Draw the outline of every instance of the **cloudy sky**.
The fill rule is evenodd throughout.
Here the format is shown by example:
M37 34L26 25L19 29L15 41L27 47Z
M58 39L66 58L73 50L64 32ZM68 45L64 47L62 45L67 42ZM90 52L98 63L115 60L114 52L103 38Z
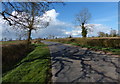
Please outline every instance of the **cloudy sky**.
M42 38L50 36L48 35L53 35L57 37L66 37L70 35L72 35L74 37L81 37L81 29L80 27L76 27L75 23L74 25L75 15L78 13L83 9L86 8L88 8L89 12L91 13L92 17L88 24L90 24L94 25L94 28L90 28L92 29L92 32L88 32L88 36L97 36L97 34L99 31L109 33L111 29L111 28L117 30L118 30L118 3L116 2L68 2L64 3L66 4L65 6L57 4L55 4L55 8L50 10L46 12L46 15L51 17L52 21L51 21L49 26L47 28L38 30L39 31L33 31L32 34L32 38L42 37ZM15 30L11 30L11 27L4 22L1 16L0 17L0 30L2 30L2 37L0 39L3 37L5 37L15 39L17 38L17 34L16 34Z

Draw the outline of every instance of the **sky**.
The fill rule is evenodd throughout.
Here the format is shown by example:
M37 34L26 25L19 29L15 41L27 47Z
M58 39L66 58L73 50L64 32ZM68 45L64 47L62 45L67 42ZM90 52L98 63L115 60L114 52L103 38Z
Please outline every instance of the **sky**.
M90 21L91 24L101 24L112 27L114 29L116 29L118 27L117 23L118 25L117 21L118 23L118 3L116 2L67 2L65 6L59 6L61 5L56 6L56 12L58 12L60 14L57 18L62 21L68 22L70 23L74 21L75 15L81 11L82 9L87 8L88 8L89 12L91 13L92 17Z
M116 2L65 2L65 5L59 4L54 4L54 8L48 11L46 11L46 15L51 17L52 19L49 26L47 28L39 30L35 32L34 30L32 33L32 38L42 37L40 38L42 38L50 36L48 35L53 35L57 37L66 37L72 35L74 37L81 37L81 28L76 28L74 23L75 21L75 15L79 13L82 9L87 8L89 8L88 9L92 16L88 24L90 25L90 24L94 25L94 28L91 28L92 32L88 32L88 36L97 36L97 34L100 30L102 32L109 33L111 29L111 28L117 30L118 30L118 3ZM2 29L0 29L1 30L2 30L2 37L6 37L15 39L16 37L17 39L16 32L15 34L14 30L10 30L10 29L9 25L5 24L1 16L0 18L0 22L2 23L0 26ZM6 32L6 29L11 31L7 32ZM4 30L3 27L2 25L4 25L4 26Z

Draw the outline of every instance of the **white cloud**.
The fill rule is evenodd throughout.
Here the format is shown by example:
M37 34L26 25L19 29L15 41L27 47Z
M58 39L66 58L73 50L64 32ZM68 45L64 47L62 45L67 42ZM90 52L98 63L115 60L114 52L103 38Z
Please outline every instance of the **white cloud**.
M60 13L56 13L55 9L53 9L48 11L42 16L46 17L45 16L51 17L52 21L56 21L56 19L59 14Z
M51 35L59 37L67 36L66 31L69 31L68 27L69 28L73 27L71 26L73 25L65 22L63 22L57 19L57 16L60 14L58 13L53 9L51 10L46 12L44 16L49 16L51 19L50 25L46 28L44 29L40 29L39 32L38 30L36 34L34 31L32 37L49 37L47 36Z
M19 30L12 29L14 28L11 26L9 26L8 22L4 20L2 16L0 16L0 24L1 22L0 27L0 32L1 30L0 35L0 40L3 38L7 38L7 40L11 39L11 38L15 40L17 37L18 39L18 34L21 34L19 32L21 31Z
M109 34L111 29L110 28L110 27L100 24L94 24L94 27L93 32L89 32L89 34L87 35L92 36L97 36L98 34L98 32L104 32Z

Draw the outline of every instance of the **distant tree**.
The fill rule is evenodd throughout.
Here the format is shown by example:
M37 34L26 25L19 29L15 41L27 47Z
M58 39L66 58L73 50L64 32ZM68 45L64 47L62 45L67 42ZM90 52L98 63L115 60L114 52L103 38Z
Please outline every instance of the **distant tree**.
M9 41L12 41L12 38L10 38Z
M111 30L110 32L110 36L115 37L117 36L117 31L115 30Z
M54 38L57 39L57 38L58 37Z
M107 33L104 35L107 37L109 37L109 34Z
M72 38L71 34L69 37L70 38Z
M88 30L87 27L89 27L84 25L87 24L91 17L91 15L88 10L89 9L84 9L79 13L77 14L75 19L79 26L81 26L82 30L82 32L81 32L83 37L87 37Z
M105 37L107 35L103 32L98 32L98 36L101 37Z
M46 18L48 19L48 17L45 18L41 19L39 18L43 18L42 17L45 12L45 11L49 10L49 8L50 2L48 2L46 1L48 0L44 0L47 2L4 2L2 4L2 8L3 8L1 13L0 14L4 17L2 18L8 22L11 27L12 25L14 29L19 29L25 31L27 31L27 43L29 44L31 43L30 41L31 37L31 33L34 29L35 30L42 28L46 28L49 24L49 20L48 22L47 20L45 21Z
M54 34L53 36L52 36L54 40L55 38Z
M7 41L7 38L5 37L4 36L3 41Z
M4 41L3 37L1 40L2 41Z
M118 35L117 33L117 37L120 37L119 33Z

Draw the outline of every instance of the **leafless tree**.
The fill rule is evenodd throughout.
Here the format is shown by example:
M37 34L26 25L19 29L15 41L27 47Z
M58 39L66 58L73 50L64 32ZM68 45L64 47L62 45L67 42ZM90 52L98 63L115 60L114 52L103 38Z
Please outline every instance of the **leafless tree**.
M48 17L44 18L46 17L43 18L43 16L48 9L49 11L50 5L52 3L48 2L2 2L2 5L3 9L1 13L1 16L2 14L4 20L5 20L10 24L8 25L13 26L14 29L19 29L25 31L27 31L27 43L30 44L31 42L30 43L31 36L31 32L32 30L36 30L42 28L46 28L49 24L49 22L50 18L48 21Z
M111 28L110 35L112 37L116 37L117 35L117 31L112 29Z
M88 23L91 17L91 15L86 7L85 9L84 9L81 11L76 15L75 20L77 24L77 25L81 26L82 30L82 36L85 37L86 37L87 33L87 27L91 25L84 25ZM92 24L92 26L93 26L93 25Z

